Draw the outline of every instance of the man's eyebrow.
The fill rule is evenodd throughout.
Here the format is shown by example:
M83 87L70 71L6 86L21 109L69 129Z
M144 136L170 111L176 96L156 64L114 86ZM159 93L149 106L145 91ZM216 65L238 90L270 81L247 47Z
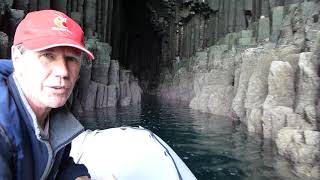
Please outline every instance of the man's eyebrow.
M65 55L70 56L74 56L78 57L81 56L81 51L67 50L65 53Z
M81 56L82 52L79 50L70 49L66 49L64 50L63 50L65 54L66 55L71 56L69 55L76 56ZM48 48L50 49L45 49L38 52L50 52L54 53L59 51L55 48Z
M55 52L55 49L53 48L48 48L50 49L45 49L38 52Z
M80 59L81 55L80 57L81 54L78 55L73 53L67 53L66 52L65 57L69 57L73 58Z

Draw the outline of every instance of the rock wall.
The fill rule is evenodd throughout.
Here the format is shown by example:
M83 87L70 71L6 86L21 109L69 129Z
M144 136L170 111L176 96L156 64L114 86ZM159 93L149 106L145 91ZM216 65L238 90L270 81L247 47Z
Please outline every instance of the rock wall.
M208 0L204 1L196 0L184 0L180 1L174 0L163 0L159 1L151 0L147 4L149 15L149 20L156 32L162 37L161 57L160 67L172 67L177 59L193 57L197 51L205 50L208 47L219 44L224 45L231 45L235 43L245 46L257 45L257 41L269 40L275 42L278 40L283 17L286 12L291 4L312 1L298 0Z
M84 58L83 61L80 72L80 78L73 94L73 112L91 111L97 109L109 107L114 107L118 105L122 106L126 106L140 104L141 100L142 89L140 87L138 81L133 75L130 70L127 70L120 67L118 60L111 60L110 56L112 47L107 43L98 42L97 39L88 39L86 42L86 46L94 53L96 58L94 61L90 61Z
M320 59L320 26L319 17L320 3L316 1L266 1L269 5L259 4L260 10L253 7L254 3L245 4L244 8L250 10L253 15L249 25L239 23L239 30L236 22L230 25L230 16L218 25L218 28L235 29L219 39L214 45L187 53L174 60L172 69L163 69L161 77L163 78L157 90L158 95L171 100L187 101L192 108L202 111L231 117L246 126L249 133L259 135L267 142L275 142L279 154L285 157L293 164L298 175L316 178L320 177L320 145L319 141L320 131L320 85L319 65ZM220 8L218 1L211 1L211 8ZM213 33L227 32L222 30ZM239 10L235 10L231 16ZM234 2L231 0L223 2ZM233 10L238 8L232 6ZM197 42L194 38L192 42ZM188 23L184 26L189 27Z

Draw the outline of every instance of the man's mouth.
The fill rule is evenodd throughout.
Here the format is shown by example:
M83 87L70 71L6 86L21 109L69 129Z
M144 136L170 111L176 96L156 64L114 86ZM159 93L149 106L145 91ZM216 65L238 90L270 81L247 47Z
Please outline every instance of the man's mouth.
M50 89L55 93L61 94L67 92L69 88L65 86L49 86Z

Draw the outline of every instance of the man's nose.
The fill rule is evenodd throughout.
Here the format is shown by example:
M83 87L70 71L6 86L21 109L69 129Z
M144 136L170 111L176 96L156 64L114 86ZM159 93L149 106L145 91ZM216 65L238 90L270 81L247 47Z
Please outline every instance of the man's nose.
M64 78L68 77L69 74L68 69L67 62L64 57L60 56L54 61L54 67L53 72L55 76Z

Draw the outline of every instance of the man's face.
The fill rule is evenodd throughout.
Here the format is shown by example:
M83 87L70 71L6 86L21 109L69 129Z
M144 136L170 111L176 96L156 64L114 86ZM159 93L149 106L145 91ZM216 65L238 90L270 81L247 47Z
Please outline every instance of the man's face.
M26 97L30 105L37 108L57 108L63 106L69 97L77 80L80 68L80 57L81 53L77 49L69 47L56 47L45 50L36 52L27 50L22 54L16 55L17 49L14 52L13 59L16 75L18 76L19 82Z

